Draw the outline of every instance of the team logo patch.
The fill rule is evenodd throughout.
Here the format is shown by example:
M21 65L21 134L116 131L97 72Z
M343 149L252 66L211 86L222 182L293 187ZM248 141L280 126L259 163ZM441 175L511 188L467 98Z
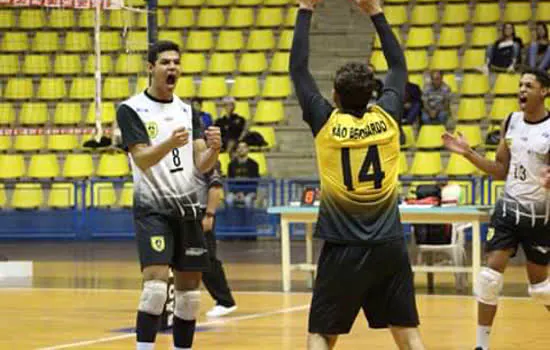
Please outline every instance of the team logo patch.
M156 122L152 121L153 122L147 122L146 125L146 129L149 137L151 138L155 138L158 134L158 126Z
M151 246L155 251L160 252L164 251L165 247L165 241L163 236L153 236L150 238Z
M495 229L491 227L488 230L486 238L487 241L489 241L493 238L495 233Z

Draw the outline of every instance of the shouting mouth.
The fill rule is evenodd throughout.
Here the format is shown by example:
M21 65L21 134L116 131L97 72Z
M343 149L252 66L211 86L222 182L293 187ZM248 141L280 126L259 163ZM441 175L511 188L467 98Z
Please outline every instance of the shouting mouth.
M166 79L166 84L169 85L175 85L176 81L176 76L173 74L169 74Z

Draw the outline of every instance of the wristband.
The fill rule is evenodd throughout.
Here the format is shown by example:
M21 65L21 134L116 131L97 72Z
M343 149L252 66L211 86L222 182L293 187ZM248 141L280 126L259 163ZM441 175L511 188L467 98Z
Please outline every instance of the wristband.
M211 212L205 212L205 217L209 217L213 218L215 215L215 213Z

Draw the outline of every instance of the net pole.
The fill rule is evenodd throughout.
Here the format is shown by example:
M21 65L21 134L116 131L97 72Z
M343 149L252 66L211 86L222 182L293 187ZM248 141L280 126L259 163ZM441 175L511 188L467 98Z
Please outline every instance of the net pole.
M101 120L101 80L102 76L101 71L101 45L100 41L101 13L101 8L102 0L96 0L95 3L94 30L94 40L95 62L95 70L94 74L95 82L95 125L96 131L95 138L97 142L100 142L103 132Z
M150 47L157 41L158 33L157 11L158 9L158 0L147 0L147 25L148 43L148 47Z

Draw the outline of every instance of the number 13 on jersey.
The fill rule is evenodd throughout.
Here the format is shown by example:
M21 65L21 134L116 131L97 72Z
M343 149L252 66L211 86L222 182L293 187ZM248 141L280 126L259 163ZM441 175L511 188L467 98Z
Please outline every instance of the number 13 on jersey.
M341 161L343 173L343 179L348 191L352 191L355 190L354 185L354 180L358 183L360 183L372 181L374 189L380 189L382 186L382 182L385 177L385 172L382 170L379 153L377 144L369 146L361 166L358 175L352 174L352 173L350 152L354 152L354 150L347 147L341 149ZM360 152L360 150L356 150L355 152Z

